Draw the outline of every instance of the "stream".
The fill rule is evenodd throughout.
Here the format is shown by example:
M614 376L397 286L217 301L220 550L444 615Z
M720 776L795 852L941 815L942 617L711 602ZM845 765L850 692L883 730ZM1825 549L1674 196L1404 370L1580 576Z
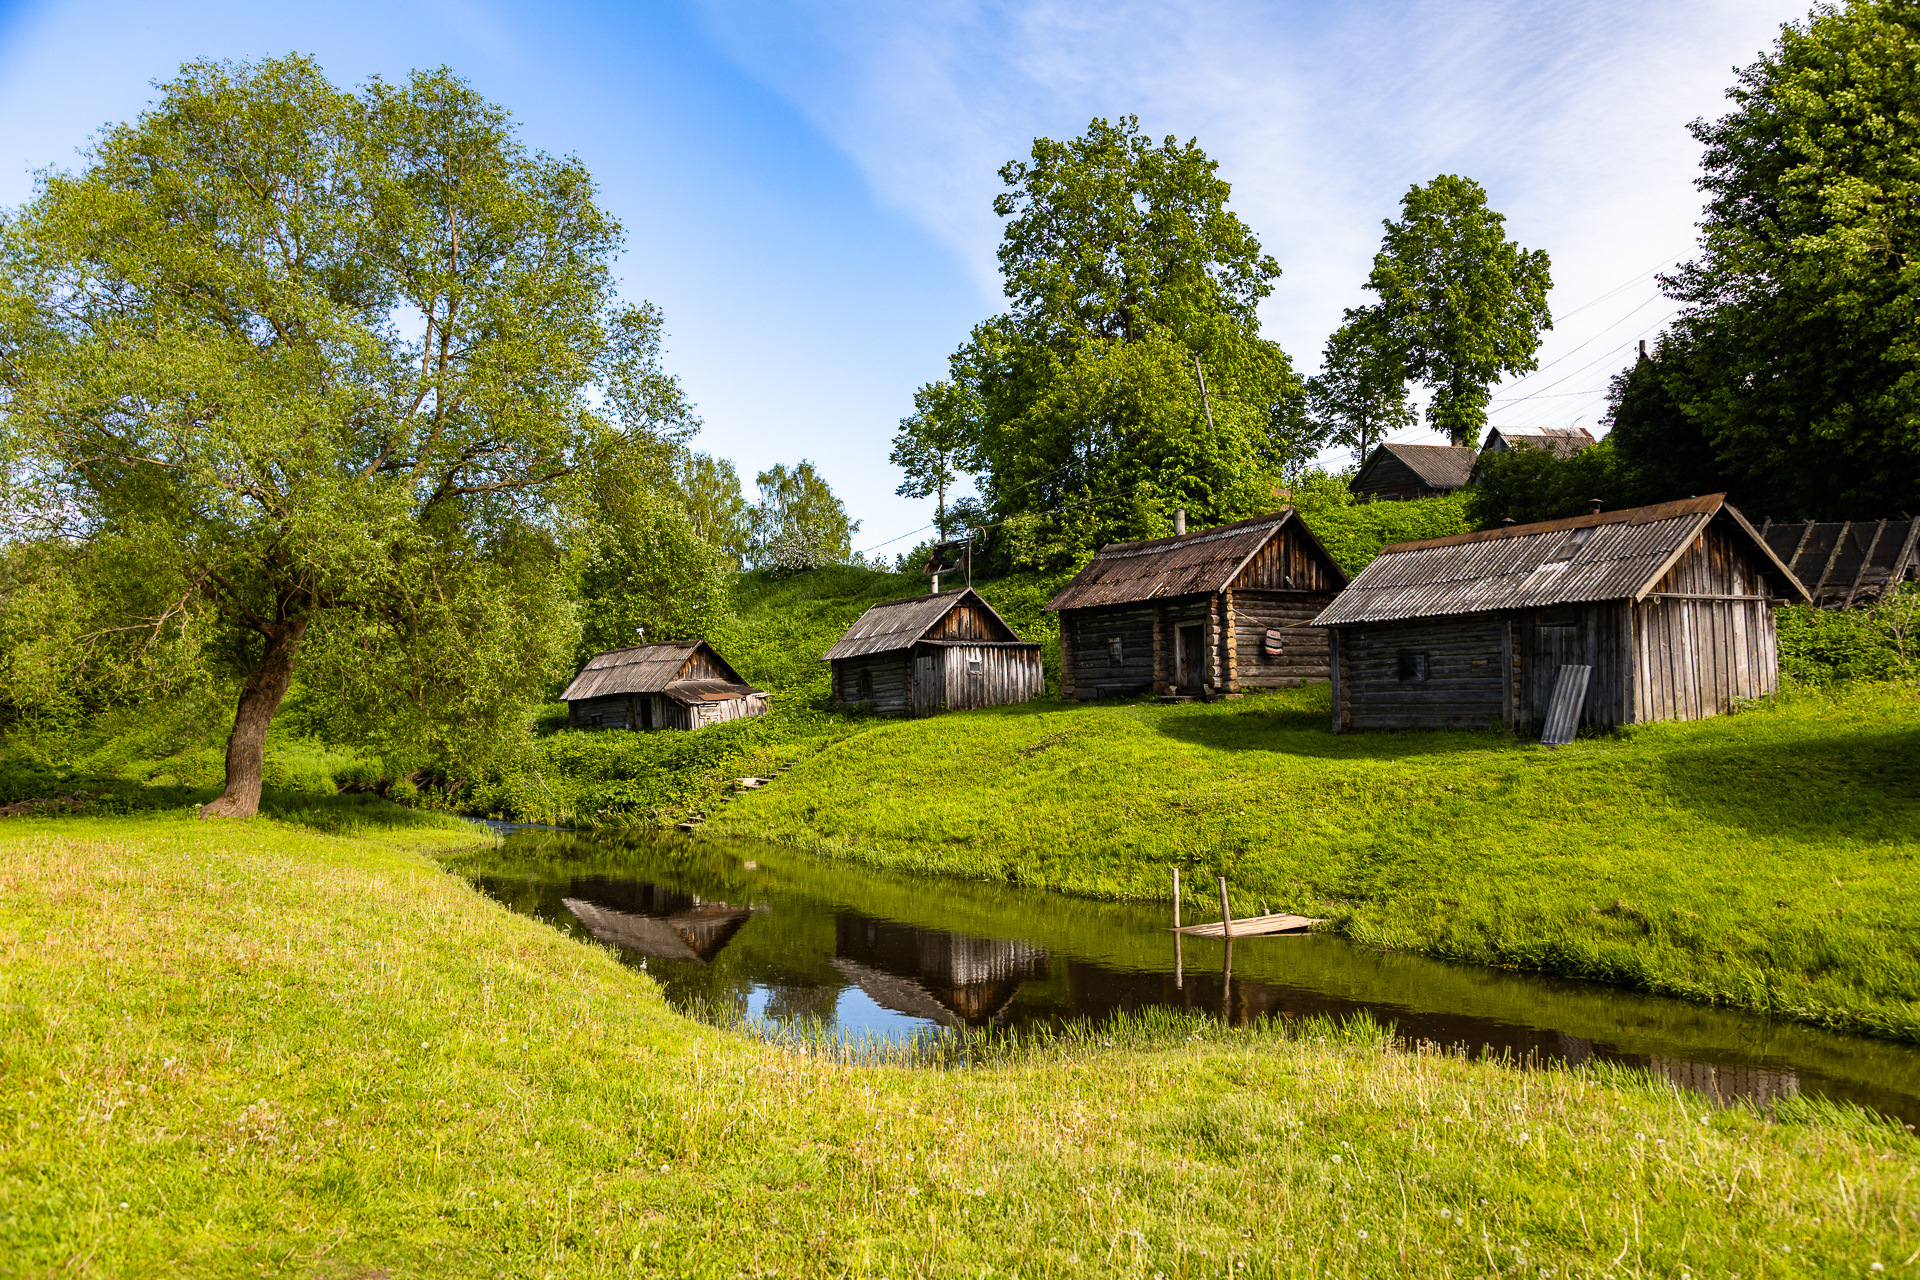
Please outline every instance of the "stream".
M1229 944L1169 933L1169 906L1095 902L1009 885L917 877L829 861L777 845L665 838L611 840L552 830L518 830L497 847L465 857L452 868L509 908L606 945L660 982L670 1002L777 1028L800 1020L844 1036L921 1036L947 1029L1040 1027L1159 1005L1204 1012L1241 1024L1261 1017L1368 1014L1405 1037L1523 1062L1612 1062L1645 1069L1709 1096L1759 1102L1799 1094L1851 1102L1920 1126L1920 1048L1606 987L1366 949L1329 935L1244 938Z

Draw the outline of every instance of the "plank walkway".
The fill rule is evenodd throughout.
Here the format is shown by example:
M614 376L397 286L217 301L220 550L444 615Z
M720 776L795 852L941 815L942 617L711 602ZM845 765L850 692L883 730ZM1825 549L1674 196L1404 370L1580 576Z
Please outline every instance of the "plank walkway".
M1323 922L1319 919L1290 914L1279 913L1232 920L1232 937L1236 938L1304 933L1313 925ZM1226 936L1221 921L1177 928L1170 931L1190 936L1219 938Z

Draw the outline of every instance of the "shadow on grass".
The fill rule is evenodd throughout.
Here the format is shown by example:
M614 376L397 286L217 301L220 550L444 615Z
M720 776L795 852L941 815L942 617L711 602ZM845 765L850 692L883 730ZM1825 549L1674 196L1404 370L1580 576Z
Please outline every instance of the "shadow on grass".
M1224 703L1198 714L1168 714L1155 726L1163 735L1198 746L1223 751L1264 752L1330 760L1385 760L1510 750L1518 744L1501 729L1414 730L1335 734L1330 727L1330 710L1324 706L1255 705L1241 709L1235 703Z
M1718 823L1749 828L1763 834L1802 834L1813 839L1916 839L1920 829L1920 727L1850 733L1831 737L1806 736L1790 742L1745 742L1704 744L1661 753L1653 763L1665 780L1669 801L1710 815Z

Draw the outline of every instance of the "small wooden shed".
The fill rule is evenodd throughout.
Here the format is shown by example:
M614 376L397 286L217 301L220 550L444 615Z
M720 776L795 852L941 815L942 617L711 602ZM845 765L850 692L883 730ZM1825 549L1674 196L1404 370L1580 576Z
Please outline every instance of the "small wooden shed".
M961 590L873 604L823 657L831 664L833 700L845 706L867 705L878 715L923 717L944 709L967 709L1029 701L1045 689L1040 643L1023 641L977 591Z
M1872 605L1920 575L1920 521L1904 519L1829 523L1764 523L1760 532L1770 548L1805 585L1816 604L1830 609Z
M1288 510L1169 538L1107 545L1047 605L1060 616L1063 697L1084 699L1176 690L1195 695L1209 688L1222 693L1290 686L1330 677L1325 635L1306 627L1348 582L1345 574L1295 512Z
M1519 733L1539 732L1561 667L1584 664L1590 671L1579 723L1601 727L1720 714L1736 699L1773 694L1778 672L1773 604L1807 601L1807 591L1723 494L1646 507L1388 546L1314 622L1332 637L1334 730L1506 726Z
M1349 489L1360 501L1398 501L1424 499L1453 492L1469 484L1479 452L1469 446L1459 446L1383 443L1375 448L1349 483Z
M767 693L745 683L705 640L648 644L596 653L561 696L569 705L569 724L579 728L672 729L695 730L725 721L762 715L767 711Z
M1516 448L1531 448L1545 450L1561 458L1570 457L1598 442L1585 428L1538 428L1531 430L1520 430L1512 428L1492 427L1484 441L1479 456L1483 457L1491 453L1504 453Z

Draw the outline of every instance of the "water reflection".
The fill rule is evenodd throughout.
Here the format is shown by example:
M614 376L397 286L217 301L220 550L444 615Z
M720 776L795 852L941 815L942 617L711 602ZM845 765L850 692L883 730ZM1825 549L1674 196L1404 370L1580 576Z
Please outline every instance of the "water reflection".
M953 1029L1036 1027L1162 1006L1204 1013L1241 1025L1268 1018L1371 1015L1409 1039L1518 1062L1610 1062L1647 1069L1710 1097L1766 1102L1802 1093L1854 1101L1920 1124L1920 1050L1585 984L1529 977L1360 949L1327 936L1235 940L1176 939L1152 908L1075 901L1009 887L932 882L826 863L787 851L679 845L606 848L577 837L526 834L458 869L505 904L604 942L655 976L671 1001L782 1025L804 1023L854 1035L918 1036Z

